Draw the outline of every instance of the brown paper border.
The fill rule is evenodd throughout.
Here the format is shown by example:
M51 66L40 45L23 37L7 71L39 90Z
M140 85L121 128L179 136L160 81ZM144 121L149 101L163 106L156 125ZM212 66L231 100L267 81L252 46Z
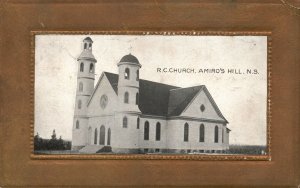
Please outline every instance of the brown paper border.
M271 161L271 116L272 118L271 107L272 104L271 99L272 88L271 83L271 78L272 42L272 31L198 31L194 30L180 31L47 31L37 30L30 32L31 40L31 63L30 80L31 84L30 93L30 106L31 110L30 117L31 115L30 126L31 131L30 138L30 147L31 151L30 158L43 160L45 159L62 160L135 160L194 160L217 161ZM35 35L46 35L46 34L69 35L90 35L94 34L103 35L179 35L202 36L267 36L267 108L267 129L266 133L267 143L267 155L238 155L234 156L230 155L189 155L185 154L175 155L171 155L167 154L163 155L157 155L153 154L149 155L125 154L97 154L99 155L91 154L62 154L40 155L34 154L34 93L35 71Z

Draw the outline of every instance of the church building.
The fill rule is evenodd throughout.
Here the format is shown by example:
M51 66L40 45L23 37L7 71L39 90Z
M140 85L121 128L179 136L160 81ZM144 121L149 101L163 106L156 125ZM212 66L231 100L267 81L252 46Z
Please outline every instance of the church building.
M94 88L95 76L95 68L97 61L92 52L92 48L93 42L89 36L83 40L82 48L82 52L78 58L77 88L76 93L74 117L72 132L72 150L76 150L80 153L99 153L103 152L122 153L225 153L229 148L229 135L230 129L227 128L228 121L224 117L215 102L205 85L183 88L171 85L140 79L140 71L142 71L142 66L138 59L131 54L126 55L121 58L118 64L118 74L103 72Z

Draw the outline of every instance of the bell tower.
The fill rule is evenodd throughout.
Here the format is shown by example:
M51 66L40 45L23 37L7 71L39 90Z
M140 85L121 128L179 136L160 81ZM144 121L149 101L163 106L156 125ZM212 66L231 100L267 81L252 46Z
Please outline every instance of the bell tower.
M88 101L94 89L95 71L95 63L97 62L92 52L92 48L93 42L90 37L86 37L82 43L82 51L80 55L77 59L78 63L77 84L76 95L75 108L73 121L72 138L72 149L76 149L88 144L88 141L86 137L88 129L87 106Z
M118 89L119 111L128 112L140 112L139 107L138 109L139 97L139 70L141 67L141 65L136 57L130 54L123 56L118 65L119 72Z

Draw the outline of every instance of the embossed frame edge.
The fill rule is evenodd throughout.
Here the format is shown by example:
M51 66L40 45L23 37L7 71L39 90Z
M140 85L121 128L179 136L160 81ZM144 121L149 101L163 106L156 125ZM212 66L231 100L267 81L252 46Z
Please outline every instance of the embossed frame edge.
M271 121L272 115L271 110L272 102L271 98L272 94L272 83L271 85L272 68L271 64L272 58L272 31L199 31L195 30L179 31L47 31L37 30L30 32L30 51L31 55L30 64L30 126L30 158L37 160L109 160L190 160L213 161L271 161ZM52 154L50 155L34 154L34 103L35 69L35 36L44 34L71 35L86 35L90 34L101 35L180 35L203 36L267 36L267 108L267 134L266 138L267 148L267 155L235 155L237 156L229 155L192 155L182 154L178 155L162 154L158 155L152 154L153 155L129 154L97 154L99 155L91 154Z

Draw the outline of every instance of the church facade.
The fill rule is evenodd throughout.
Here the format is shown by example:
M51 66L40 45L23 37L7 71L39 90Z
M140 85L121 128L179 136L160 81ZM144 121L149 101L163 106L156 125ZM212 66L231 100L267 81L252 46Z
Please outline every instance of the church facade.
M72 149L84 153L97 153L102 152L125 153L224 153L229 149L229 134L230 130L227 126L228 122L222 114L206 87L203 85L185 88L139 79L142 66L137 58L131 54L123 56L118 64L118 74L103 72L94 88L95 76L95 68L97 61L93 55L92 50L93 42L89 36L83 40L82 46L83 50L78 59L78 64L77 85L74 118L72 132Z

